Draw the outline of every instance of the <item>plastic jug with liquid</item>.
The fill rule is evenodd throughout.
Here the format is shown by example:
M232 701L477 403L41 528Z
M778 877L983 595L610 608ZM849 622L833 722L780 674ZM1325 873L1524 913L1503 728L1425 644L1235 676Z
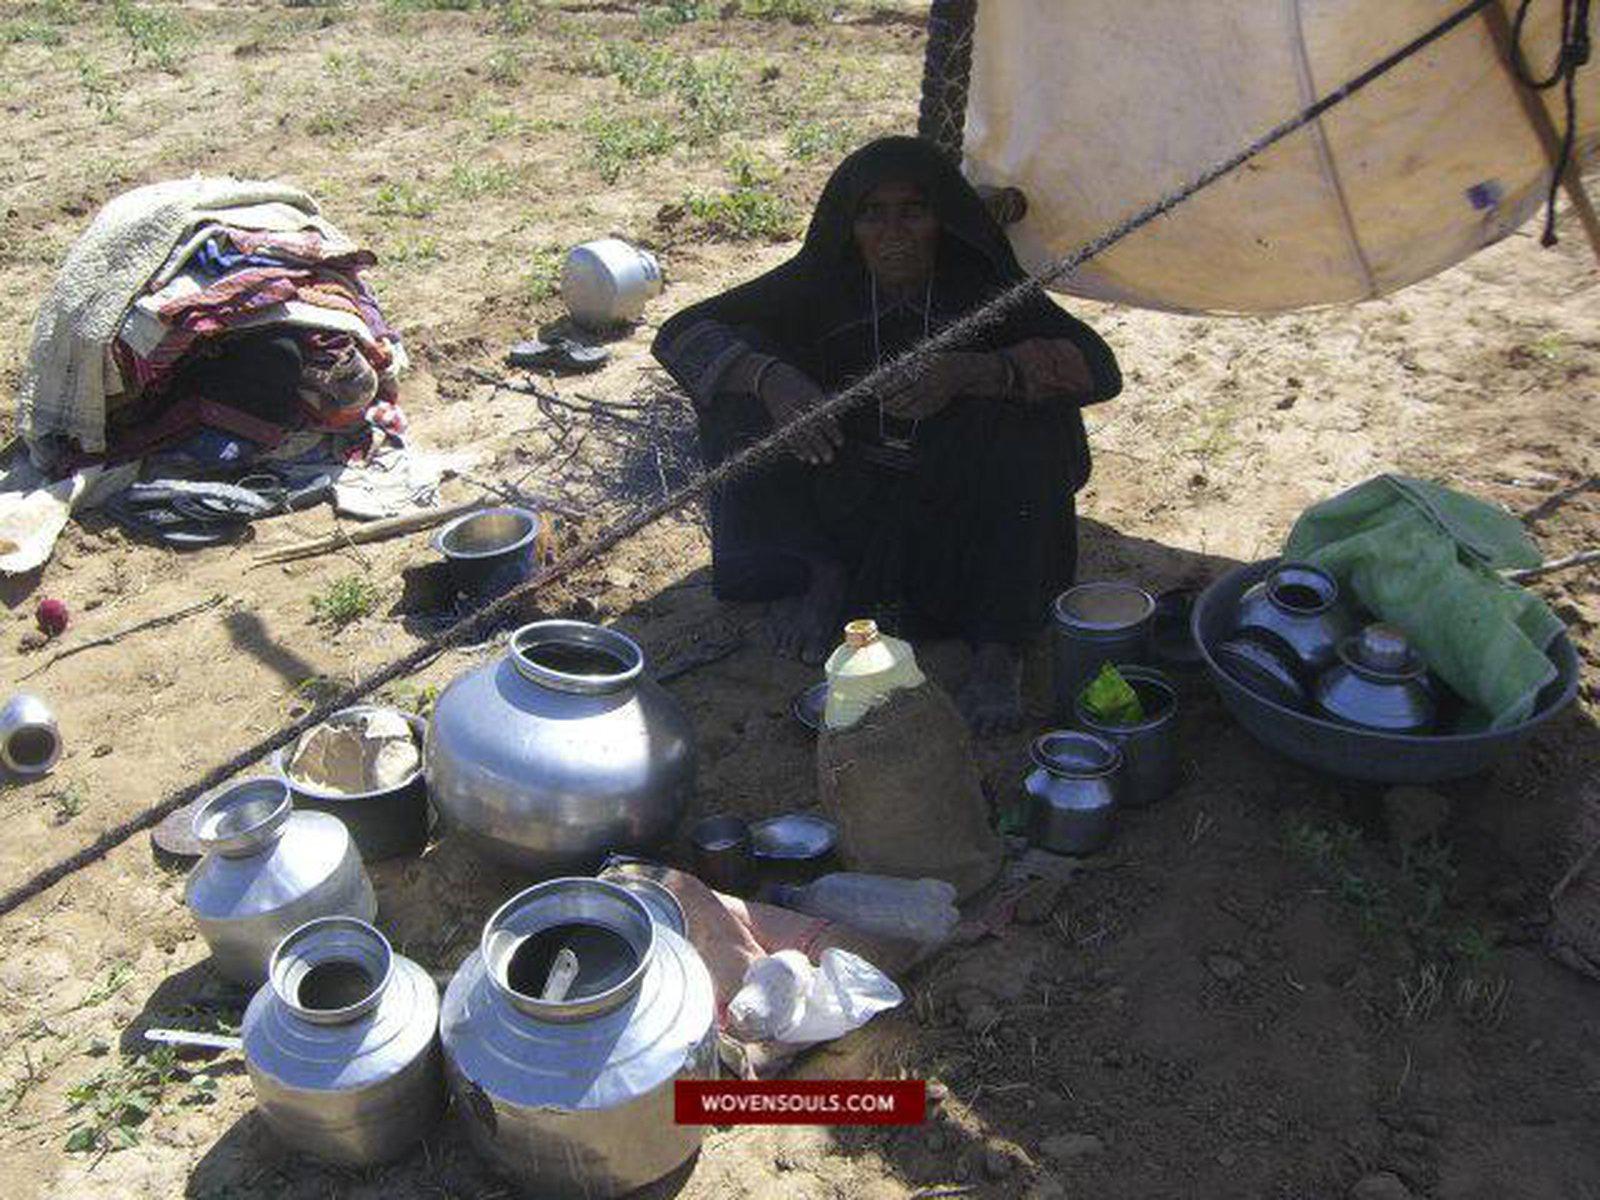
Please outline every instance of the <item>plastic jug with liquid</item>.
M919 687L927 681L916 662L910 643L880 633L874 621L864 619L850 621L845 627L845 641L834 650L826 662L825 671L829 686L823 713L823 725L830 730L846 729L856 724L872 708L884 702L894 691Z

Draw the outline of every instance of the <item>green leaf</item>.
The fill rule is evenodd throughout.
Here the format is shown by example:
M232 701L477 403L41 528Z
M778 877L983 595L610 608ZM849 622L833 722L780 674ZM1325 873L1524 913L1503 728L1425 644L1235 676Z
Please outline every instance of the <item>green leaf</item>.
M67 1139L65 1147L68 1152L88 1152L96 1149L97 1141L96 1133L92 1127L86 1125L75 1128Z
M140 1136L136 1129L128 1126L116 1126L109 1130L109 1139L114 1148L123 1149L129 1148L139 1144Z
M1131 725L1141 723L1146 718L1138 695L1111 663L1105 663L1100 672L1084 691L1082 698L1086 709L1098 722L1114 725Z

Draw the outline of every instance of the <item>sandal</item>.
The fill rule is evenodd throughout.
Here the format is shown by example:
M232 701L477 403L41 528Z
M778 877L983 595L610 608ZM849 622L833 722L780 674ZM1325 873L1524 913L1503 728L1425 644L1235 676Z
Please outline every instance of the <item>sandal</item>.
M507 366L528 369L551 369L559 371L586 372L597 370L610 360L609 350L603 346L588 346L561 336L554 336L547 340L533 339L511 345L505 359Z

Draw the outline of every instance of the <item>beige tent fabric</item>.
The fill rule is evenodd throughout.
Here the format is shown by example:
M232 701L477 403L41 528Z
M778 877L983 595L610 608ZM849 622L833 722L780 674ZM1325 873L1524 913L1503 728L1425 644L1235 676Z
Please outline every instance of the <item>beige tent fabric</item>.
M1037 271L1232 153L1457 10L1460 0L1262 0L984 0L978 8L964 150L966 174L977 184L1021 187L1030 211L1010 233L1024 266ZM1475 17L1329 113L1089 263L1059 291L1160 309L1201 312L1272 312L1376 297L1435 274L1512 232L1538 210L1550 177L1548 163L1482 17ZM1557 52L1560 3L1536 0L1524 40L1531 66L1543 74ZM1579 72L1580 152L1600 145L1600 64ZM1560 127L1559 95L1550 90L1542 98Z

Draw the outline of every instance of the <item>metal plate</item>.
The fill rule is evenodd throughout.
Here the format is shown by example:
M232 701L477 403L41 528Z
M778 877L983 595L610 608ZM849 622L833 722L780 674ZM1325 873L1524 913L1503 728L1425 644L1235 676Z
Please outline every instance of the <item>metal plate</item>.
M802 724L814 732L820 730L829 686L825 680L809 687L795 697L791 707L794 716Z
M804 860L820 858L831 852L837 843L838 831L834 823L824 818L807 814L786 814L754 824L752 830L753 854L761 859Z

